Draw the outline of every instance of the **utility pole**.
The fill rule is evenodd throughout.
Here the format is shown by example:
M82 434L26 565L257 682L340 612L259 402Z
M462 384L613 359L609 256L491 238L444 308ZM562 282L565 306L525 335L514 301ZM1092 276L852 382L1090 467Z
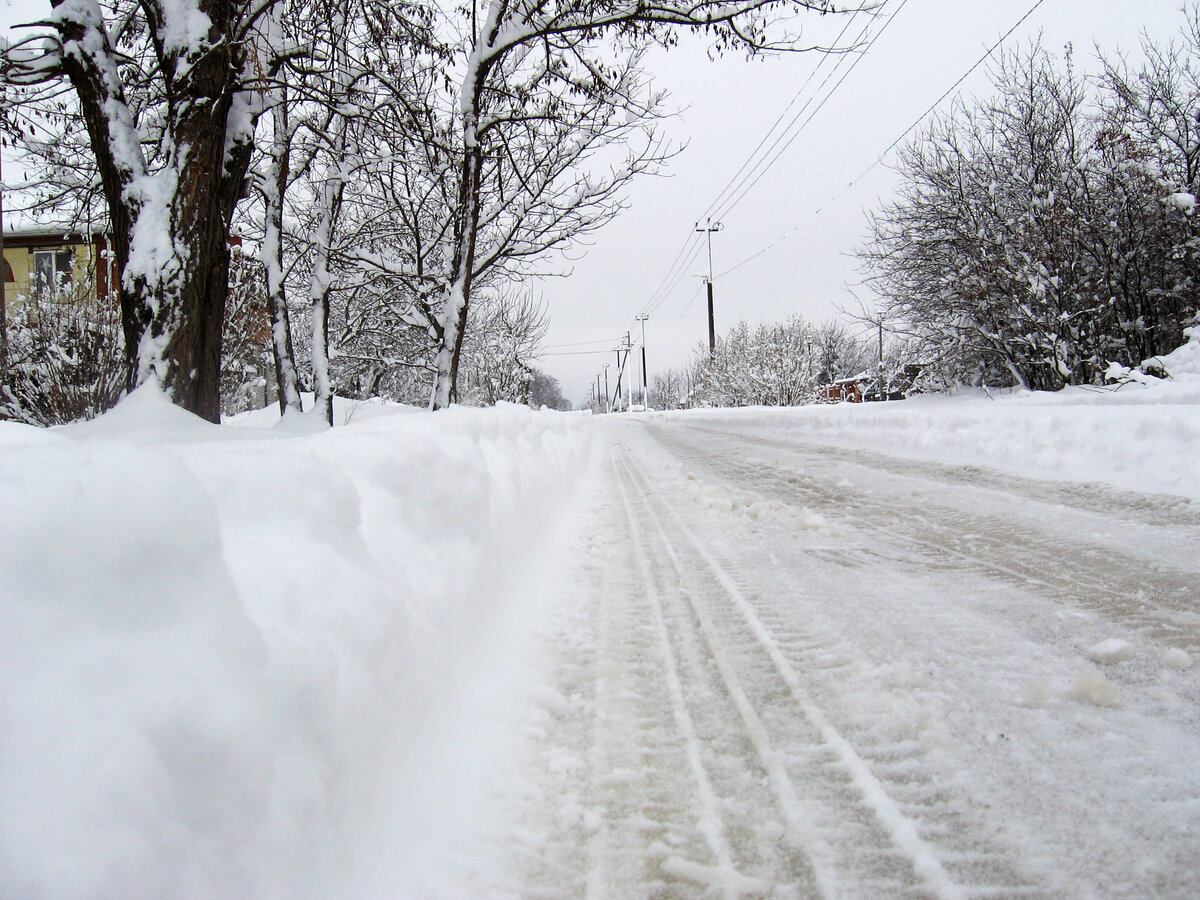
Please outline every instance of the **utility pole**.
M648 313L641 313L634 318L641 323L642 332L641 353L643 392L642 404L645 410L649 410L648 395L648 379L646 363L646 352L645 325L648 318Z
M813 343L811 338L805 338L805 355L806 367L805 386L810 396L806 403L811 403L815 397L816 393L816 388L813 377L812 353Z
M878 323L879 353L878 378L879 400L883 401L887 399L884 386L884 357L883 334L883 324L882 317Z
M617 357L617 363L618 373L615 393L617 401L617 406L619 409L620 404L622 380L625 367L629 359L631 346L630 334L627 332L621 344L615 350ZM631 398L632 391L630 387L629 392ZM622 352L626 355L622 358Z
M620 411L621 389L621 377L623 369L621 354L622 347L618 346L614 351L616 355L616 367L617 371L616 380L613 396L614 407L616 411Z
M723 230L723 226L721 222L713 223L710 218L706 220L706 224L703 228L697 222L696 232L706 233L707 237L708 261L708 274L706 283L707 287L708 313L709 347L711 360L715 354L715 335L712 256L711 237L713 233Z
M604 376L604 391L606 412L611 412L612 408L611 400L609 392L608 372L609 364L603 364Z

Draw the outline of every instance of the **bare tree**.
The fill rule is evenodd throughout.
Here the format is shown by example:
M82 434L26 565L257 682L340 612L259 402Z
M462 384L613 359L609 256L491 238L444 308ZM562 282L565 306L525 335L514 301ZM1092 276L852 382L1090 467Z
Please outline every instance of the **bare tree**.
M1193 3L1184 9L1185 23L1178 38L1162 46L1144 36L1141 44L1146 63L1134 73L1121 61L1105 62L1105 152L1110 156L1108 196L1120 198L1109 218L1121 232L1110 236L1106 276L1120 302L1118 316L1131 361L1172 350L1180 337L1179 328L1200 305L1200 216L1195 215L1196 199L1200 194L1200 4Z
M544 408L562 411L571 411L572 405L563 394L558 380L541 370L535 367L530 387L529 405L537 409Z
M658 158L654 151L632 156L608 178L565 179L561 176L576 169L578 160L611 141L612 129L653 111L654 96L646 97L636 62L639 49L655 41L669 44L676 28L699 29L713 36L718 46L742 48L751 52L798 48L800 39L788 29L788 19L802 13L835 11L831 0L732 0L728 2L667 2L654 5L572 0L549 7L535 0L489 0L481 6L473 0L468 8L470 28L464 39L457 100L457 194L451 230L450 276L431 318L438 342L432 408L448 406L454 396L463 333L480 260L490 257L484 230L489 221L488 173L497 174L510 156L507 137L515 127L559 129L556 147L579 150L570 166L550 165L540 170L517 164L524 178L547 173L521 185L517 206L542 199L551 192L565 199L580 196L591 199L600 215L575 222L575 229L591 229L615 213L621 185ZM560 244L544 226L531 232L552 246ZM608 62L620 47L630 48L621 64ZM557 202L543 206L551 210L563 205Z
M464 344L464 401L490 405L503 401L529 404L536 372L532 362L538 354L549 324L545 306L531 297L509 291L481 295L472 307L469 334Z
M871 240L861 253L874 284L884 298L883 313L921 339L924 361L942 366L946 375L1045 390L1099 381L1111 361L1135 365L1143 356L1170 349L1178 341L1188 310L1196 305L1196 278L1186 255L1195 222L1170 199L1185 190L1187 126L1148 123L1151 96L1176 96L1172 109L1200 108L1200 93L1181 91L1178 68L1126 79L1110 67L1108 83L1117 83L1115 97L1101 107L1094 102L1068 53L1062 65L1037 47L1008 55L995 75L997 94L990 102L974 108L961 104L901 152L902 187L899 198L873 217ZM1155 135L1154 128L1178 136L1175 144Z
M782 322L761 324L753 327L742 321L717 339L714 353L710 355L706 344L696 351L690 371L683 381L691 381L685 395L690 403L709 406L792 406L817 402L821 386L843 377L853 376L872 368L874 358L867 342L855 338L844 323L835 321L815 326L797 315Z
M252 64L259 24L271 11L273 0L206 0L182 5L161 0L51 1L54 14L6 54L6 75L22 103L60 104L64 82L69 82L100 177L109 234L123 276L119 290L125 346L126 384L129 389L152 379L164 385L176 403L212 421L219 421L221 332L228 291L230 227L236 205L244 195L260 104Z
M657 409L668 410L680 408L684 405L686 398L684 383L684 372L676 367L654 375L651 388L651 406Z

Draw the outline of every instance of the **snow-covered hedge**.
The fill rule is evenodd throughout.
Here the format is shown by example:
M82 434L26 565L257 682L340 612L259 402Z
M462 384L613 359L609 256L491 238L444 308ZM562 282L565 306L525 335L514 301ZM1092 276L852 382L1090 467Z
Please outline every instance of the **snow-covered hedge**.
M414 762L437 731L438 711L455 702L460 671L518 633L539 588L534 574L510 561L560 532L589 443L580 418L511 407L432 414L364 405L344 428L316 433L204 424L144 389L92 423L51 430L0 423L0 749L0 897L328 897L344 892L350 873L369 867L379 823L408 801L421 829Z

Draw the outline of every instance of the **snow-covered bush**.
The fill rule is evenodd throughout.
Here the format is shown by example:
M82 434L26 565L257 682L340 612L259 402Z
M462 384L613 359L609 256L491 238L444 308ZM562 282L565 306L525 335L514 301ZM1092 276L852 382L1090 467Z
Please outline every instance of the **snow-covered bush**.
M263 406L267 399L267 388L274 380L274 364L271 345L270 322L267 310L265 280L261 263L243 253L240 247L235 247L231 264L229 297L226 307L222 343L221 374L221 405L223 415L233 415Z
M856 338L843 323L833 322L817 325L795 315L783 322L760 324L752 328L745 322L739 323L725 335L719 336L711 357L706 345L696 349L691 370L685 376L687 402L693 406L795 406L818 402L825 396L824 385L869 370L875 378L878 373L878 352L871 342ZM884 381L891 382L890 374L902 372L904 368L903 348L892 340L885 350Z
M1168 354L1148 358L1134 369L1114 362L1106 370L1106 379L1121 384L1131 383L1152 384L1164 379L1193 380L1200 378L1200 315L1193 324L1184 329L1186 342Z
M1146 68L1134 73L1110 63L1098 91L1073 69L1069 53L1064 64L1040 48L1010 53L997 67L994 98L978 104L961 103L900 152L900 198L875 213L867 245L860 252L868 275L884 299L884 313L922 338L921 358L953 380L1013 384L1041 391L1102 381L1112 361L1128 367L1178 346L1186 320L1200 307L1200 280L1195 277L1200 234L1192 200L1198 188L1196 110L1200 105L1200 7L1191 7L1182 42L1163 48L1145 42Z
M19 299L8 312L6 377L0 389L0 417L42 427L92 418L115 405L123 385L120 318L118 310L96 302L94 282L83 278L67 293L55 297L36 295Z

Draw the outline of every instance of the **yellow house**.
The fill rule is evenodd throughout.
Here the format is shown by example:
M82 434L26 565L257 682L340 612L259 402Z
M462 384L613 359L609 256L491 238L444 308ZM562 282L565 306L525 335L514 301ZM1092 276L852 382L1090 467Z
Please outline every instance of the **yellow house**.
M106 237L102 234L83 234L32 228L18 228L4 233L3 263L4 297L6 306L10 306L19 298L56 296L69 292L81 285L87 285L97 302L116 303L117 270L110 254Z

